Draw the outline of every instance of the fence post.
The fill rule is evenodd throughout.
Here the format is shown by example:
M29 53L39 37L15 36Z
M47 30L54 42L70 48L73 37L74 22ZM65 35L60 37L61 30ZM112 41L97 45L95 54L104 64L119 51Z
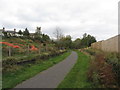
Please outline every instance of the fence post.
M45 51L47 51L47 44L45 47Z
M39 46L38 52L39 50L39 55L41 51L40 52L41 47L41 43Z
M11 51L12 53L10 45L8 48L8 56L11 56Z
M28 47L27 53L29 54L29 44Z

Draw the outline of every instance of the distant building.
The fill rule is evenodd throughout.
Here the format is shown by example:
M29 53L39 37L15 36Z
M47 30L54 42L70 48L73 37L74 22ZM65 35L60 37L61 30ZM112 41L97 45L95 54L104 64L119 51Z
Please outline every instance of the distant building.
M36 33L41 34L42 34L41 31L41 27L37 27L36 29Z
M37 27L35 33L30 33L30 37L35 38L35 35L41 35L42 34L41 29L41 27Z
M35 37L35 33L30 33L30 37L34 38Z
M0 29L0 36L4 36L5 31L6 32L8 36L18 36L18 32L16 32L16 29L12 30L5 30L4 26L3 29Z
M15 30L17 29L9 30L8 30L3 27L3 29L0 29L0 36L4 36L4 33L7 33L7 36L23 36L23 33L22 35L18 34L19 33ZM41 27L37 27L35 33L30 33L30 37L34 38L36 34L38 35L42 34L41 31Z

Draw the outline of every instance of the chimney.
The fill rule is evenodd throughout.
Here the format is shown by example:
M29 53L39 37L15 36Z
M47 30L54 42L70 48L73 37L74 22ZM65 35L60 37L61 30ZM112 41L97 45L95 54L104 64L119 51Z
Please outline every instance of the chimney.
M14 29L14 34L16 31L16 29Z
M4 33L5 29L3 26L3 31Z

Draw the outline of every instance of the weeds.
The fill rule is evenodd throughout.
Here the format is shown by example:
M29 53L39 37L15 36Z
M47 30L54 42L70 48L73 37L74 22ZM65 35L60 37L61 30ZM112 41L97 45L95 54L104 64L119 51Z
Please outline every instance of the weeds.
M102 88L100 87L105 88L114 88L118 87L116 79L115 75L116 76L114 72L113 71L113 66L107 63L106 63L104 54L96 54L95 59L93 60L91 60L91 64L89 68L88 76L88 80L93 83L93 86L98 88Z

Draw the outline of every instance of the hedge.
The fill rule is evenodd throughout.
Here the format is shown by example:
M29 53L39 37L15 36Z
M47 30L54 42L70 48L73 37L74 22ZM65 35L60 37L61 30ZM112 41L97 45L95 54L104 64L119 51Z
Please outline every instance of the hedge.
M10 57L7 58L2 61L2 64L3 68L1 69L6 70L8 68L9 68L14 65L22 65L28 63L34 62L38 60L46 60L51 57L57 56L64 53L65 52L67 51L65 50L59 50L61 51L57 51L45 53L37 54L30 56L20 58Z

